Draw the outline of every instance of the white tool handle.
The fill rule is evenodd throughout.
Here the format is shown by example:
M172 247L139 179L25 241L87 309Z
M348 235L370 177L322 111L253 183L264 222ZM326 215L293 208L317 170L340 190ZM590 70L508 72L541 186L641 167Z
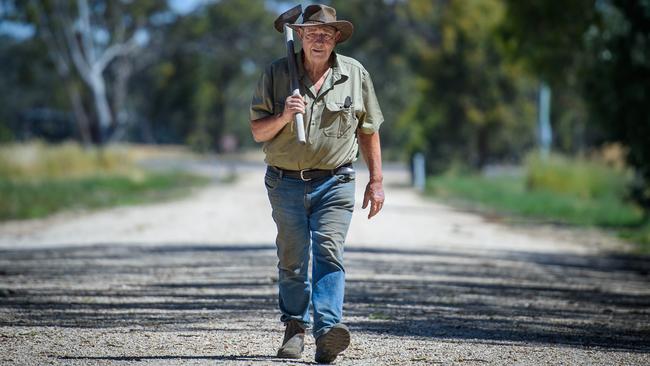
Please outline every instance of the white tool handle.
M303 115L300 113L296 113L295 116L295 124L297 135L298 141L302 143L306 143L305 130L304 131ZM300 89L296 89L293 91L293 95L300 95L299 90Z
M297 76L297 67L294 54L294 42L293 31L286 23L284 26L285 41L287 46L287 53L289 67L290 81L290 88L292 95L300 95ZM303 119L303 115L299 113L295 113L295 125L298 141L303 144L306 144L306 140Z

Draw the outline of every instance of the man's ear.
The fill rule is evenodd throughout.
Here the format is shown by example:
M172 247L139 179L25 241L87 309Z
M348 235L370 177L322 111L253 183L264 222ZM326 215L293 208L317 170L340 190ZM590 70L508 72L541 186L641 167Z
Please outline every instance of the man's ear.
M336 31L335 38L335 42L338 43L338 41L339 41L341 37L341 33L340 31Z

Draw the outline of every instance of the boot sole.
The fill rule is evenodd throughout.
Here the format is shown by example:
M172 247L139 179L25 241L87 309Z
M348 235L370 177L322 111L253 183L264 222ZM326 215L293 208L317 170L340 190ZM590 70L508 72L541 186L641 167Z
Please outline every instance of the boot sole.
M296 347L289 347L289 349L285 349L286 344L278 350L277 355L277 357L281 358L296 359L300 359L302 358L302 354L304 350L304 340L300 341L301 345L300 350L294 350L290 349ZM294 338L293 341L297 341Z
M277 353L277 357L279 358L290 359L301 359L302 357L302 353L298 354L293 353L289 352L284 352L280 351Z
M318 357L315 362L324 363L329 363L335 360L338 355L346 349L347 349L350 344L351 335L347 327L341 326L335 326L323 336L323 339L317 344L319 345L318 349L322 349L320 353L317 352Z

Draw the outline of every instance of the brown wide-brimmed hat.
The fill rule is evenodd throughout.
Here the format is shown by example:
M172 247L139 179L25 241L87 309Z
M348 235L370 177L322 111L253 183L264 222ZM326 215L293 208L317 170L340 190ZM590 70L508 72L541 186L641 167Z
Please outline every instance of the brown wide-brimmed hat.
M349 39L352 34L354 29L353 24L348 21L342 20L337 20L336 14L336 10L332 7L320 4L307 6L302 14L303 20L302 24L292 24L288 26L296 30L311 26L320 26L325 25L334 27L342 33L337 43L341 43Z

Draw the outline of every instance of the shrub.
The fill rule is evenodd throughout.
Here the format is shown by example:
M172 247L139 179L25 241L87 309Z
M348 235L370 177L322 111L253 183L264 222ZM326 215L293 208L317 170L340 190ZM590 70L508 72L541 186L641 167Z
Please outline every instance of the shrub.
M57 145L48 145L37 141L23 144L9 144L0 146L0 178L18 180L77 178L109 174L139 175L134 160L125 147L116 145L103 148L85 148L76 143L70 142Z
M556 193L575 196L586 199L614 197L619 198L625 197L629 185L632 179L632 175L630 171L623 167L610 166L599 160L593 159L577 158L571 159L558 155L551 155L545 159L535 153L528 156L525 163L526 171L526 187L530 190L550 191Z

